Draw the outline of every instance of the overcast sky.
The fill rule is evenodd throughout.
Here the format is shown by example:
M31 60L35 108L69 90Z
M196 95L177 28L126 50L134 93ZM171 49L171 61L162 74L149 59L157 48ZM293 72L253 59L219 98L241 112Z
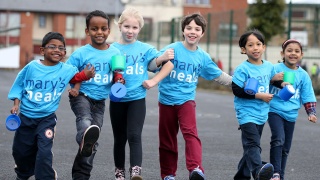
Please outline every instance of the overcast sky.
M294 3L301 3L316 4L320 4L320 0L291 0L291 2ZM249 3L255 2L255 0L248 0L248 4ZM290 0L286 0L287 4L288 2L289 4Z

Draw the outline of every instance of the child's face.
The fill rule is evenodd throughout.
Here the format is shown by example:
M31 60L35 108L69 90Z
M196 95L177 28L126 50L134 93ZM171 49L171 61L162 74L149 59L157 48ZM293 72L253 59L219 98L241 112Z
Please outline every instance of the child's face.
M302 58L303 56L303 52L302 52L298 43L291 43L287 45L284 51L281 52L281 56L285 59L285 64L290 68L296 69L295 68Z
M247 42L244 49L242 46L241 50L243 54L244 53L247 54L249 61L261 61L262 59L262 54L264 53L265 49L265 45L255 36L251 34L252 35L248 36Z
M92 46L98 49L106 49L107 47L106 41L110 32L110 30L108 24L108 20L102 17L98 16L93 16L89 22L88 30L87 28L85 31L86 33L91 39Z
M135 18L130 17L124 21L123 22L119 27L121 33L122 41L123 39L124 43L129 43L127 44L134 42L137 38L138 35L140 31L140 28L139 21Z
M64 45L62 41L55 39L53 39L49 41L48 44L45 45L45 47L41 47L40 50L41 53L44 57L44 64L50 66L54 65L58 63L64 58L66 54L66 50Z
M188 45L193 46L197 46L198 43L203 35L203 31L201 26L197 25L193 19L189 24L185 26L183 33L184 37L185 37L185 41Z

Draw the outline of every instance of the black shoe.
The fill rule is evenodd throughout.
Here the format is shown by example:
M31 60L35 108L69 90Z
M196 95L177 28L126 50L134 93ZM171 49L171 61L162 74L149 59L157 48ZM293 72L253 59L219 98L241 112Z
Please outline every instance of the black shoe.
M256 179L254 180L270 180L272 177L274 172L274 168L272 164L268 163L267 163L263 165L257 174Z
M93 148L99 137L100 132L100 128L96 125L92 125L88 127L84 133L80 149L80 154L85 157L87 157L91 156L92 152L93 152Z

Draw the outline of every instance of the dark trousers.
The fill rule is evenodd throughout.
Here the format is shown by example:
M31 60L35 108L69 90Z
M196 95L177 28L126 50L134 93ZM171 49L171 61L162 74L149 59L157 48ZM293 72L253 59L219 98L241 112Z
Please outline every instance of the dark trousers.
M137 166L141 167L142 163L142 143L141 136L145 119L146 111L146 105L145 98L142 99L125 102L114 102L110 101L109 112L110 112L110 116L114 138L114 150L113 148L115 166L118 168L125 168L125 151L126 143L128 142L130 150L130 167Z
M270 162L274 167L274 171L275 173L279 173L280 175L281 180L284 180L285 169L287 160L289 153L291 147L294 130L295 124L295 122L290 122L284 119L276 113L270 112L269 115L268 121L271 131L270 153Z
M84 133L87 128L92 125L97 125L101 129L103 124L103 120L105 108L105 100L95 100L81 93L78 97L73 97L69 96L70 98L70 102L71 108L74 113L76 117L76 125L77 131L76 140L80 147ZM97 141L94 147L92 155L89 157L84 157L80 155L80 150L79 148L73 164L72 171L72 178L75 180L87 180L90 178L90 174L93 167L93 160L97 151L98 143Z
M21 126L16 130L14 138L12 150L13 150L12 154L15 161L16 166L15 171L17 173L17 177L24 180L34 175L36 180L40 179L53 180L57 177L55 171L52 166L53 155L52 150L53 143L55 131L56 121L56 116L54 113L46 117L33 119L34 118L29 118L20 113L19 116L21 120Z
M260 141L264 125L259 125L252 123L245 123L247 124L240 125L241 131L242 132L241 136L243 148L243 156L240 161L238 165L238 170L235 176L234 175L234 180L249 180L251 179L251 175L255 178L258 172L262 166L261 153Z

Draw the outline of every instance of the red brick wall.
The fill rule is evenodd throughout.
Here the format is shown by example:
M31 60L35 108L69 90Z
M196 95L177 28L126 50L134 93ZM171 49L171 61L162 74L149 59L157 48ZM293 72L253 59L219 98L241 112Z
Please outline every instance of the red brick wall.
M21 24L24 25L20 30L20 37L19 41L20 47L20 68L23 68L29 61L33 59L33 36L32 38L33 28L34 15L33 13L29 13L21 12L20 16L21 20Z
M66 28L66 15L64 14L53 14L53 24L52 28L53 27L52 31L61 33L64 37L65 36Z

